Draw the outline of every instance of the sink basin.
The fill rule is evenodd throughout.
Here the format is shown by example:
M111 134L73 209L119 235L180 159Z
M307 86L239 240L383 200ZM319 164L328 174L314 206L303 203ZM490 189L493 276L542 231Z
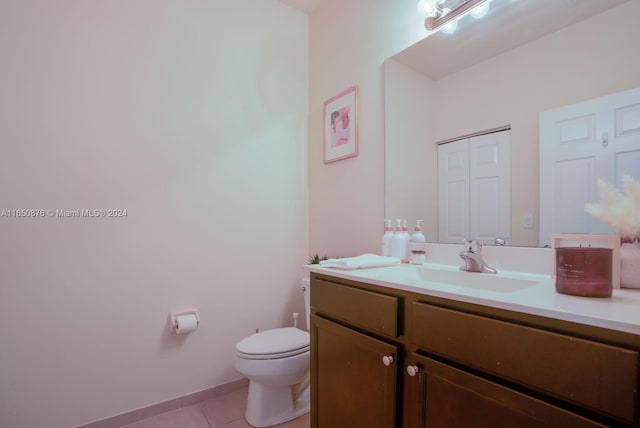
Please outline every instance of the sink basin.
M517 278L497 274L485 273L475 273L456 270L443 270L411 265L398 266L379 268L358 272L359 276L391 282L400 282L412 285L423 285L436 284L504 293L515 292L531 287L540 282L536 280Z
M434 282L468 288L475 288L498 292L512 292L521 290L536 285L538 281L499 276L498 274L482 273L473 273L461 271L449 271L419 268L416 271L420 278L425 281Z

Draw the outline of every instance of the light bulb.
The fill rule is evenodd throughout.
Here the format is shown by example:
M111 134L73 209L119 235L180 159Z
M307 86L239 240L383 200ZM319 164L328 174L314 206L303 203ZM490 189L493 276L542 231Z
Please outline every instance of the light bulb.
M435 17L437 14L437 8L434 0L419 0L417 8L419 14L425 17Z
M478 19L482 18L488 13L489 9L489 3L488 1L474 8L470 13L470 14L473 18Z
M447 34L452 34L456 31L457 27L457 20L455 20L448 23L442 27L442 31Z

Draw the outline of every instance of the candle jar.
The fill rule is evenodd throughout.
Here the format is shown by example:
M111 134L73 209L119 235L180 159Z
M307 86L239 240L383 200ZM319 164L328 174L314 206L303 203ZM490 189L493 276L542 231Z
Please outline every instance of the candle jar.
M423 265L426 261L425 253L427 253L423 250L412 250L411 253L411 264L418 265Z

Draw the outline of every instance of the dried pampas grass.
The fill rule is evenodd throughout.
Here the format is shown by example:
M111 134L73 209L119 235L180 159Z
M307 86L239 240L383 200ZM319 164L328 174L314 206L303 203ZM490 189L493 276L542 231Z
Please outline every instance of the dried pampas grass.
M597 183L600 195L600 204L585 204L585 211L602 222L608 225L620 233L623 237L640 239L640 183L636 182L631 176L625 175L622 179L624 193L600 178Z

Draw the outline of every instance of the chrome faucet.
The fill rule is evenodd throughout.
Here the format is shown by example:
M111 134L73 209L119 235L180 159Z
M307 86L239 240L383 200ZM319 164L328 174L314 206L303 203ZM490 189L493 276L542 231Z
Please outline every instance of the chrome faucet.
M497 273L497 270L487 265L484 261L481 254L482 244L476 240L465 240L465 250L460 252L459 257L465 261L465 266L461 266L460 270L471 272L493 273Z

